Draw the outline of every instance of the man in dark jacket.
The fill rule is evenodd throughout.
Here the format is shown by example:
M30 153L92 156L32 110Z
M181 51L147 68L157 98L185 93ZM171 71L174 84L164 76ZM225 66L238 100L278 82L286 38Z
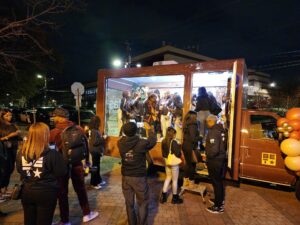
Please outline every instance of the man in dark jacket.
M207 135L205 148L206 152L207 165L210 178L211 178L215 196L215 198L213 202L213 206L207 208L208 211L212 213L224 213L224 197L225 193L223 182L223 173L225 165L226 159L226 134L224 129L221 124L216 124L217 117L213 115L209 115L206 120L208 129L208 133Z
M84 178L84 169L81 161L72 164L68 164L69 173L64 176L59 178L59 182L60 190L58 196L58 200L59 204L61 221L57 225L70 225L69 218L68 190L69 177L70 179L71 177L73 186L78 197L79 202L83 213L83 222L87 222L97 217L99 213L90 210L87 194L85 187ZM74 125L75 124L67 119L69 115L68 111L62 108L56 108L53 113L55 125L55 128L50 131L50 142L55 144L58 148L61 153L63 148L61 134L66 128ZM86 164L89 164L89 154L86 154ZM82 130L83 134L85 132Z
M122 166L121 170L122 176L122 189L125 200L128 220L129 225L147 225L148 210L149 198L149 189L147 181L146 172L146 153L154 147L156 143L156 136L153 130L153 126L149 131L149 136L147 140L139 138L136 134L137 130L137 126L134 122L130 122L123 125L122 130L125 135L118 142L118 146L119 150L122 160ZM138 208L138 219L135 212L135 195L137 200Z

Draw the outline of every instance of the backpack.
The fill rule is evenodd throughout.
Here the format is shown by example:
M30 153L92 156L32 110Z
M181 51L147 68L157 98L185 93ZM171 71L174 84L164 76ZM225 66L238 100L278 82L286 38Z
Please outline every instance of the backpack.
M222 110L221 106L220 105L216 100L210 99L209 100L209 109L210 113L217 116Z
M71 164L77 163L81 161L86 157L88 150L86 137L85 136L81 129L76 126L75 124L64 129L62 133L61 132L62 147L62 151L64 160L68 163Z

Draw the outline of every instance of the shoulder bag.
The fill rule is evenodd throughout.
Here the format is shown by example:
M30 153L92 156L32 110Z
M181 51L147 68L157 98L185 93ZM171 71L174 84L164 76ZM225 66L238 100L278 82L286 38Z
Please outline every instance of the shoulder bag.
M172 146L173 140L171 140L170 144L168 157L167 157L166 161L166 165L169 166L176 166L178 165L183 161L179 158L175 156L177 155L173 154L172 153Z

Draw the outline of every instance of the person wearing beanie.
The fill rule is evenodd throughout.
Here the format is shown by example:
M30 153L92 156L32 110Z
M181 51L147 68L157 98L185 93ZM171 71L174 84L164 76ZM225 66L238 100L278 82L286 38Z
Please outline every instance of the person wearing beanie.
M223 181L225 164L226 160L226 153L227 135L225 130L221 124L217 124L217 117L211 114L207 117L206 121L208 129L205 148L206 152L206 156L207 166L210 179L211 178L214 191L215 199L209 201L214 204L206 209L211 213L215 213L216 214L224 212L224 203L225 191Z
M69 180L71 177L73 186L78 197L79 202L83 213L83 222L87 222L92 220L100 214L98 212L92 211L90 209L86 190L84 180L84 169L82 161L71 164L67 164L69 172L64 176L63 176L58 179L59 183L59 188L58 199L60 211L60 215L61 221L54 224L59 225L70 225L69 218L68 190L68 186ZM53 112L53 119L55 124L55 128L50 131L50 143L54 143L62 154L63 147L62 138L62 133L66 128L76 125L68 119L69 113L67 109L61 108L56 108ZM86 154L85 164L89 166L89 154ZM84 136L84 131L78 126L76 127L82 131ZM86 138L86 144L88 144Z
M147 139L143 139L136 135L137 131L137 125L133 122L129 122L123 125L122 129L124 136L118 142L118 146L122 161L121 174L122 172L122 189L125 200L127 214L128 220L129 225L147 225L148 216L149 194L149 189L147 181L146 172L146 153L150 150L155 146L157 140L154 132L153 125L149 131L149 135ZM136 215L135 208L135 196L137 201L138 209L138 215Z

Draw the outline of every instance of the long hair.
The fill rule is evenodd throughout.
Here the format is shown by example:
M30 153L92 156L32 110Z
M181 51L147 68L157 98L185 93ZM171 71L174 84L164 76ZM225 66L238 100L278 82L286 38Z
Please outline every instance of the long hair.
M168 151L170 148L170 144L173 138L174 138L174 134L176 134L176 130L174 128L170 127L168 127L166 133L166 135L162 142L162 143L166 144Z
M190 124L197 123L197 113L194 111L190 110L185 116L183 122L183 129L186 129L189 123Z
M45 123L39 122L30 126L29 131L28 137L22 148L22 156L24 156L27 161L30 161L34 159L39 159L44 150L49 147L49 139L50 133L49 128Z
M100 126L101 122L100 118L98 117L100 116L93 116L90 121L89 125L88 125L90 130L94 129L98 130Z

